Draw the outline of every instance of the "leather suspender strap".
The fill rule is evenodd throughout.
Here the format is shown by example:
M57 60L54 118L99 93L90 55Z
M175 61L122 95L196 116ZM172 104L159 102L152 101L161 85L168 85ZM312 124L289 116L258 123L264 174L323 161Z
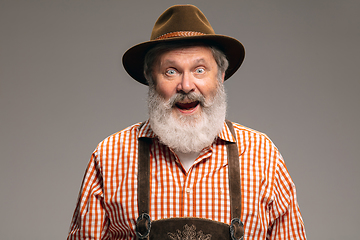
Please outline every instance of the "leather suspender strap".
M237 144L233 142L227 142L226 147L227 147L228 163L228 171L230 199L231 219L237 218L240 219L241 215L241 189L240 176L239 157ZM227 124L234 138L236 139L236 137L232 123L226 119L226 124Z
M145 138L139 138L138 151L138 206L139 216L140 216L144 213L149 213L149 208L150 196L149 198L150 190L150 181L149 183L150 177L150 148L149 150L151 139Z
M138 209L139 215L136 226L136 231L137 239L148 239L149 233L151 226L151 220L149 215L150 191L150 144L152 140L148 138L138 138L138 181L137 185L138 189L137 191L138 199ZM139 130L143 126L145 122L144 122L139 126Z
M136 232L137 239L149 239L149 233L151 225L151 220L149 215L150 193L150 147L151 139L147 138L139 138L138 141L138 181L137 185L138 189L137 193L138 197L138 206L139 216L136 222L136 229L135 234ZM139 131L141 128L145 122L143 122L139 127Z
M227 142L226 145L227 149L228 163L228 171L229 185L230 199L231 219L230 231L232 240L243 240L244 232L244 227L241 221L241 188L239 158L237 143L231 142ZM234 129L232 123L226 119L226 123L236 142L236 137Z

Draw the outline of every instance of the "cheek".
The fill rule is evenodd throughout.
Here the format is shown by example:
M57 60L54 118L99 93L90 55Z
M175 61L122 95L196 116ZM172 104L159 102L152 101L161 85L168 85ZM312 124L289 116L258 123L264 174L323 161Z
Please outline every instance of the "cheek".
M217 82L215 83L209 84L205 84L201 86L198 86L198 88L202 95L206 97L206 98L211 97L213 97L216 93L218 85Z
M167 84L159 82L156 86L156 91L166 100L170 99L176 92L176 86L173 86L173 84L165 83Z

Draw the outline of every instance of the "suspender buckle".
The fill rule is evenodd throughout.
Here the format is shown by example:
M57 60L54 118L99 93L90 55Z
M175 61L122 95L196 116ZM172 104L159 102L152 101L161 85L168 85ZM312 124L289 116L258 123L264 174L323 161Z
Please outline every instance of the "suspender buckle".
M239 218L234 218L231 220L230 231L230 235L232 240L243 240L244 230L243 224Z
M150 232L151 226L151 220L150 216L146 213L142 213L138 218L136 222L136 225L135 232L138 239L144 239L148 237Z

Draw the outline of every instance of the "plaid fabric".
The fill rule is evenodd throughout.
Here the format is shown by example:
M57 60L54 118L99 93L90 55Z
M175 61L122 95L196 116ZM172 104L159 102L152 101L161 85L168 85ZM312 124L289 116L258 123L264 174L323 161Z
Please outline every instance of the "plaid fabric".
M228 184L228 170L226 148L224 141L235 141L226 124L218 137L210 147L204 149L187 173L172 150L160 143L152 131L148 122L139 130L140 124L136 124L110 136L100 143L93 154L85 174L78 201L71 224L68 239L135 239L135 223L138 216L137 201L137 137L145 137L154 138L150 150L151 171L150 178L150 215L153 220L175 217L194 217L205 218L230 224L230 208ZM241 219L244 224L245 232L244 239L306 239L304 226L296 198L295 186L287 170L284 162L279 152L266 135L234 123L239 152L242 194L242 214Z

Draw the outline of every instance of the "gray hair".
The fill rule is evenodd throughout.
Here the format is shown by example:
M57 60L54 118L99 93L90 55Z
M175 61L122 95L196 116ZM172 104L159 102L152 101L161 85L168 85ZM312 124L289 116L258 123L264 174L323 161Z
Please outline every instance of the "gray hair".
M223 73L227 70L229 64L225 54L220 50L216 47L212 45L208 45L204 43L169 43L167 44L160 44L154 47L147 52L145 56L144 63L144 75L150 87L154 86L155 84L152 74L153 66L155 62L161 54L173 50L186 47L201 46L208 47L211 51L216 62L218 67L218 81L221 82L221 77Z

